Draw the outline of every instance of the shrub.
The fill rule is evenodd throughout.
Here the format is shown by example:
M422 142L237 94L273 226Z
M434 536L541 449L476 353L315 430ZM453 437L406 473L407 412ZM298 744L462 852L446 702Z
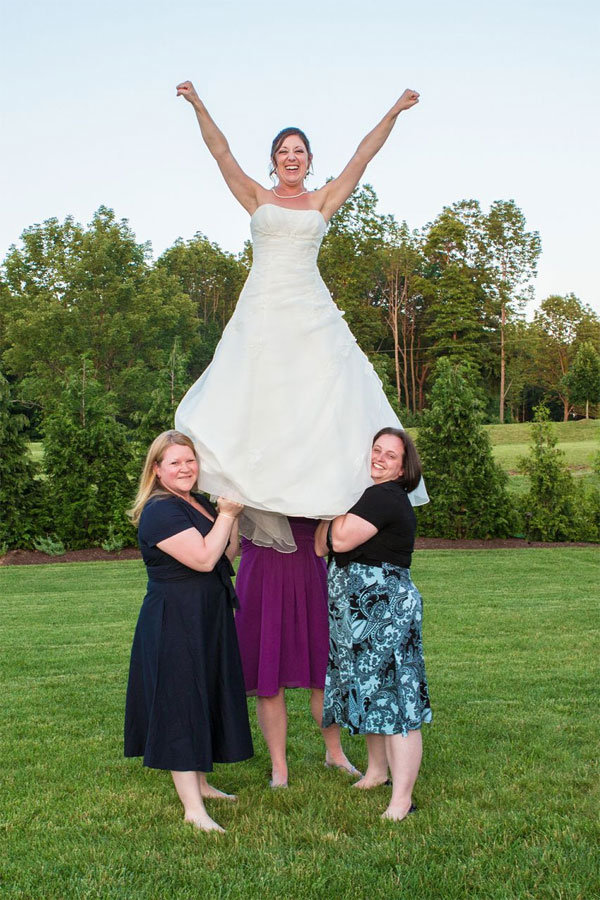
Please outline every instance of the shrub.
M464 366L452 364L447 358L438 362L430 399L430 407L425 411L417 442L423 465L425 479L431 503L417 509L419 533L448 538L480 538L503 537L514 533L516 514L507 490L508 477L494 461L489 437L482 427L482 404L476 393L471 377Z
M31 547L35 536L44 523L40 523L43 516L42 485L38 479L38 468L30 457L26 435L27 420L25 416L15 411L15 405L11 399L9 385L5 377L0 372L0 543L7 549L22 547Z
M54 534L41 537L34 538L33 545L36 550L50 556L60 556L65 554L66 549L62 541Z
M530 477L530 489L521 500L525 534L529 540L552 541L583 540L598 540L598 509L599 501L594 492L586 492L581 483L577 483L567 468L564 453L556 447L557 440L554 429L549 420L549 409L542 403L535 408L534 421L532 425L532 441L529 456L520 458L519 464L522 471Z
M81 373L70 376L62 396L44 422L44 466L48 477L47 486L48 507L52 518L52 529L68 548L75 549L98 545L103 541L121 540L123 546L135 543L135 533L126 516L135 488L127 475L132 453L126 428L116 421L113 397L87 373L85 360Z

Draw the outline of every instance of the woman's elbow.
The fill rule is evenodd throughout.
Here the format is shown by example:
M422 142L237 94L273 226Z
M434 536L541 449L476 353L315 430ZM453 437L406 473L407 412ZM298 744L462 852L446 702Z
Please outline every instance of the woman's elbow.
M333 536L332 539L332 548L335 553L340 553L347 552L353 549L357 545L346 539Z
M205 573L211 572L214 568L216 564L216 560L201 557L197 559L191 567L196 571L200 572Z

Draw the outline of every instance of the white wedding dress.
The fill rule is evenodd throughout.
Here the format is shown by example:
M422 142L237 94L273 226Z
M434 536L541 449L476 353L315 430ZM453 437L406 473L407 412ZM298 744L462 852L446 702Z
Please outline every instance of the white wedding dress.
M224 331L210 365L182 399L175 416L176 428L193 438L201 460L200 488L208 493L233 499L246 505L240 530L255 543L289 553L296 549L286 517L330 518L347 511L370 484L370 449L373 436L383 426L401 426L382 389L380 381L367 357L363 354L319 274L316 257L327 226L321 213L315 210L295 210L268 204L260 206L251 218L253 265L234 312ZM415 506L428 499L423 482L409 497Z

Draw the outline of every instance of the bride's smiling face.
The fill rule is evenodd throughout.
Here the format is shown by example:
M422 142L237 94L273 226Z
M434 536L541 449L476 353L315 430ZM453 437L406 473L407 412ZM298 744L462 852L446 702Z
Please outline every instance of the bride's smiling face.
M305 145L299 135L293 134L286 137L275 153L274 163L275 167L275 173L280 183L293 187L301 186L307 173L312 158L309 154Z

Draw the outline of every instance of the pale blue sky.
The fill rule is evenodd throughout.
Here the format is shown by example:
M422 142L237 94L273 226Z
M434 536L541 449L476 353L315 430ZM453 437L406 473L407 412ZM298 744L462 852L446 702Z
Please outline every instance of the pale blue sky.
M454 200L477 197L485 208L495 199L514 199L526 215L529 228L540 231L543 249L536 292L539 300L551 293L573 292L600 311L597 265L600 145L598 119L600 17L596 1L576 0L569 2L429 2L304 0L299 2L167 2L103 0L3 2L0 44L0 77L3 85L0 256L28 225L55 215L87 222L101 203L130 221L139 241L151 241L156 256L179 236L188 239L198 230L226 249L238 252L248 234L247 215L228 192L201 140L191 107L175 97L175 83L190 77L229 140L235 155L249 174L266 184L270 140L281 127L294 123L308 131L315 155L315 187L340 170L357 144L407 86L421 91L422 103L404 115L365 177L378 194L381 210L420 228Z

